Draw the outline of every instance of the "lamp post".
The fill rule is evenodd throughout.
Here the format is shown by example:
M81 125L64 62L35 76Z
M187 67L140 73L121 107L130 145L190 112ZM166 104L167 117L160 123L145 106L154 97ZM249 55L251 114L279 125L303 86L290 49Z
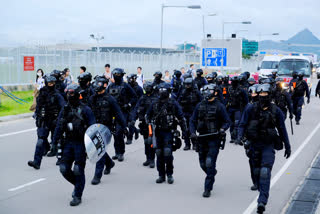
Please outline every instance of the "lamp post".
M205 17L208 16L217 16L217 14L213 13L209 14L205 14L207 15L203 14L202 16L202 20L203 30L203 39L207 39L205 37Z
M264 36L277 36L281 34L277 33L265 34L264 34L259 33L258 37L259 35L259 43L261 41L261 37Z
M162 56L163 48L163 20L164 8L169 8L167 7L176 8L180 8L197 9L201 9L201 6L199 5L180 6L167 5L161 4L161 33L160 38L161 36L160 41L160 70L162 73L163 67L163 60Z
M251 24L251 21L234 22L227 22L223 21L222 26L222 42L224 45L224 30L225 26L223 25L228 24ZM223 63L224 65L223 56L224 52L222 48L222 52L221 65L221 72L223 72L223 67L224 67Z
M99 53L100 52L99 47L99 41L104 39L104 36L100 36L98 33L96 37L94 34L91 34L90 37L91 38L95 40L96 40L97 44L97 53Z

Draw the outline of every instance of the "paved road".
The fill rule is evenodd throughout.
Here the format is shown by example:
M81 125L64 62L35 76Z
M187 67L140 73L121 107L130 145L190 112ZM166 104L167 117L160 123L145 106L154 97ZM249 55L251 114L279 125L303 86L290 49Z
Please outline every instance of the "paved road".
M141 138L133 144L127 147L127 152L123 163L116 162L116 166L110 175L103 177L100 185L94 187L90 184L94 171L93 166L88 160L86 170L86 186L83 197L83 203L78 207L69 207L73 187L64 180L55 164L55 158L44 158L41 169L37 171L27 166L27 161L32 159L36 140L35 126L33 119L24 119L0 124L0 165L1 169L0 180L0 214L25 213L41 214L44 212L48 214L65 213L117 213L121 214L132 213L142 214L147 213L159 214L166 213L200 213L204 214L215 213L243 213L252 211L249 206L255 201L257 193L249 190L251 184L249 172L248 161L242 147L228 144L225 150L220 152L217 165L218 173L211 198L207 199L202 198L204 175L199 166L197 154L192 151L179 151L175 153L174 168L175 183L171 185L167 184L156 184L157 173L156 169L151 169L141 166L144 159L143 142ZM291 165L286 165L287 160L283 158L283 150L277 153L276 162L272 172L274 184L271 191L270 201L267 207L267 213L274 214L281 213L301 180L314 157L319 150L320 126L320 99L312 98L311 103L303 109L303 118L300 126L294 125L294 136L290 136L293 154L293 158L289 159ZM110 153L113 154L113 148L109 147ZM289 166L284 170L280 171L284 166ZM286 125L289 129L289 120Z

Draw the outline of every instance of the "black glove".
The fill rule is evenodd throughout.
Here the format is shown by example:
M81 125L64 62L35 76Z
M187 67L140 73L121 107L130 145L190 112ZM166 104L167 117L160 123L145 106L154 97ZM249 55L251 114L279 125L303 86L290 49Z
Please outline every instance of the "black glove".
M284 157L287 159L291 156L291 149L289 148L290 149L285 149Z
M308 105L310 102L310 98L308 98L307 103Z
M196 140L197 139L197 135L195 133L191 133L190 137L192 140Z
M294 116L292 115L294 114L290 113L289 118L292 120Z

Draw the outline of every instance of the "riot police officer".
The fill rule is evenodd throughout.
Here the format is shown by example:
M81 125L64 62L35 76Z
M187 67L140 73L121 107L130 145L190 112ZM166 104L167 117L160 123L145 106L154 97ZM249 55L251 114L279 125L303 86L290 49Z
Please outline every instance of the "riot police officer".
M271 78L275 80L276 80L276 79L278 76L278 71L277 70L273 70L271 73Z
M154 168L155 166L155 151L153 147L152 146L152 142L149 138L149 135L148 124L145 119L146 111L150 108L151 104L157 100L157 96L154 93L153 85L152 82L147 82L143 85L145 92L145 94L140 98L131 114L130 121L134 121L129 123L135 123L136 119L138 118L140 123L139 124L140 133L143 135L145 148L146 161L143 164L143 166L149 166L150 168Z
M66 101L66 96L65 92L66 84L62 81L64 81L63 77L64 73L63 71L55 70L53 70L50 74L50 76L52 76L56 78L55 88L56 88Z
M203 72L203 70L201 69L197 69L196 73L196 77L195 77L194 81L198 88L200 90L204 85L208 84L207 80L203 77L202 78Z
M57 142L64 137L62 157L59 167L60 167L60 171L64 178L72 184L74 185L74 190L72 194L73 199L70 203L70 206L76 206L80 204L85 184L85 176L86 152L84 141L84 137L86 129L91 125L95 124L95 118L91 109L86 105L80 102L80 87L75 84L71 84L66 88L66 92L68 101L67 105L64 106L59 115L56 129L54 135L54 142ZM74 166L72 171L72 165Z
M222 79L223 81L223 82L220 87L220 91L221 90L224 101L223 103L227 105L228 104L229 96L229 88L230 86L229 81L229 77L228 75L224 75Z
M172 88L172 93L176 99L177 98L178 98L180 92L183 84L183 78L181 77L182 75L181 71L177 70L174 70L174 74L172 79L171 81L171 85L173 89Z
M248 91L248 95L249 101L251 104L257 102L259 97L258 96L257 90L259 86L259 84L255 84L255 85L249 87Z
M249 87L249 84L247 80L247 75L245 73L241 73L243 74L239 75L239 84L242 89L247 92Z
M247 91L241 88L239 82L240 80L238 76L233 76L231 79L231 86L228 91L229 93L229 97L227 105L227 108L229 116L232 122L230 128L231 139L230 143L232 143L236 140L238 129L239 122L241 118L241 114L245 106L247 105L248 101Z
M60 94L55 88L56 77L52 76L45 76L45 87L41 88L39 95L37 98L36 112L35 110L36 119L37 133L38 138L37 142L33 161L29 161L28 165L36 169L40 169L41 162L42 160L42 156L46 155L49 150L50 150L50 146L47 138L51 132L51 140L53 137L54 131L56 127L57 119L60 111L65 104L64 98ZM52 143L52 148L50 153L53 153L53 157L56 153L56 144Z
M287 110L289 110L289 118L292 119L293 119L293 111L291 98L289 93L284 89L283 88L284 79L280 77L279 77L275 79L276 83L276 89L273 95L273 99L275 104L281 109L284 115L285 120L287 116Z
M256 84L256 82L254 78L250 77L250 79L249 77L247 81L248 83L249 88L250 87Z
M204 98L196 107L190 120L190 130L192 138L198 139L198 144L199 158L200 166L207 175L205 179L203 197L210 197L214 182L215 182L215 177L217 173L216 166L217 157L219 153L219 149L224 147L224 142L221 142L221 137L225 137L225 131L229 128L230 124L230 120L225 107L220 101L216 98L218 94L218 87L214 84L207 84L202 90ZM196 130L200 134L197 138L196 134Z
M95 94L90 97L89 101L89 105L93 112L96 119L96 122L107 126L110 130L114 130L114 126L113 121L114 117L118 122L122 129L126 129L126 121L118 104L116 100L110 95L106 93L106 89L108 80L104 76L96 78L95 82L93 86ZM113 168L115 164L106 152L104 156L96 163L95 175L91 182L94 186L100 183L100 181L104 167L105 166L104 174L110 174L111 169Z
M289 158L291 154L291 149L286 128L285 125L282 111L277 106L271 102L271 98L270 93L271 89L269 84L264 84L259 86L258 90L259 96L259 102L247 105L242 116L239 127L238 140L242 139L245 133L247 139L252 143L249 147L253 154L252 159L253 159L254 175L257 182L258 189L260 194L259 194L257 210L258 213L263 213L269 197L270 182L271 178L271 172L275 159L275 150L279 150L283 149L283 143L285 147L285 157Z
M89 99L94 93L93 88L92 90L91 83L92 77L91 73L87 72L84 72L78 76L78 82L80 86L81 90L80 92L80 96L81 102L85 103L83 104L88 104Z
M160 71L156 71L158 72L155 72L153 76L154 76L153 86L154 88L154 92L157 96L159 90L159 86L160 84L166 82L161 79L162 77L162 73Z
M130 86L132 87L136 94L138 99L143 95L143 90L138 84L136 81L137 79L137 74L131 74L127 76L127 80ZM129 127L129 131L128 138L126 144L128 144L128 145L132 143L133 135L134 133L135 135L135 139L137 140L139 136L139 130L136 128L134 123L132 123Z
M208 84L213 83L214 84L216 80L217 74L216 72L213 72L211 73L207 75L206 75L205 79L206 78Z
M170 185L174 182L173 176L173 152L176 148L175 142L175 134L177 131L177 118L179 121L179 123L184 136L186 132L186 124L181 107L180 106L175 99L169 97L171 88L169 84L164 83L159 86L159 97L151 106L147 112L146 117L148 123L152 121L153 127L155 127L153 134L156 138L156 146L153 142L153 146L155 149L157 157L157 169L160 177L156 181L156 183L161 183L165 182L166 178L166 174Z
M304 73L305 72L301 71L298 74L298 78L295 78L291 80L289 86L291 90L292 95L293 109L293 113L295 116L295 120L297 125L301 124L300 123L302 112L302 107L304 103L304 97L306 94L307 98L307 102L309 105L310 101L310 93L308 85L306 81L304 79L303 81ZM295 75L294 72L293 75Z
M200 93L194 85L194 82L192 78L188 78L184 80L183 85L184 83L183 88L178 100L179 103L182 108L183 113L186 120L187 128L187 132L184 141L185 141L185 145L184 150L190 150L190 145L191 147L190 141L190 137L189 139L190 133L188 127L189 122L190 118L191 117L196 105L202 100L201 94ZM194 140L192 139L193 150L197 149L196 148L196 145Z
M115 68L112 73L113 73L114 83L111 83L107 89L107 93L108 93L116 99L126 120L127 123L128 121L128 117L132 107L136 104L137 100L137 98L136 94L129 84L128 84L123 81L123 77L125 73L123 69L119 68ZM115 138L114 142L115 152L115 156L112 157L112 159L116 160L116 159L121 162L124 160L125 147L124 138L124 131L121 127L119 123L120 122L116 122Z

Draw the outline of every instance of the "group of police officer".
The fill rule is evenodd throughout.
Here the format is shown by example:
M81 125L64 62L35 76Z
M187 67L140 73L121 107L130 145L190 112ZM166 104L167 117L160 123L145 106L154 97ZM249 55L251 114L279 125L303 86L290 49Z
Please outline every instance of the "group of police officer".
M115 155L111 157L106 153L96 164L95 174L91 182L94 186L99 184L103 174L109 174L115 165L114 159L123 162L125 151L125 144L132 144L134 134L136 141L141 133L144 140L146 161L142 164L151 168L157 167L159 176L155 183L162 183L166 181L170 184L174 183L173 172L173 152L181 147L181 135L185 144L184 151L192 149L198 152L200 167L206 174L203 197L210 197L217 173L216 164L219 151L224 149L226 138L226 131L230 128L231 139L230 143L237 145L244 145L245 150L248 157L253 185L251 189L260 191L258 202L257 213L263 213L269 196L271 173L275 158L275 150L285 149L285 157L289 159L291 152L286 126L284 122L288 111L290 120L295 115L296 124L300 123L301 113L305 93L310 103L310 95L308 86L303 79L303 73L294 73L288 88L284 87L284 82L275 72L268 78L260 79L258 85L249 72L245 72L238 76L218 76L216 72L209 73L205 78L201 69L197 69L195 79L190 72L183 76L180 71L175 70L171 84L163 82L161 72L154 72L154 82L144 82L143 89L136 83L137 75L131 74L127 76L127 83L123 80L125 72L120 68L115 68L112 73L114 79L112 83L104 76L96 76L92 82L92 75L88 72L82 73L78 78L78 84L71 84L66 87L63 83L63 73L57 70L45 77L45 86L40 91L35 112L38 138L33 161L29 161L28 165L39 170L43 156L56 156L60 171L67 181L74 185L70 206L76 206L80 204L85 184L84 170L86 162L86 151L84 143L84 133L90 125L97 123L107 126L111 131L114 137L114 143ZM51 133L51 146L47 140ZM137 129L135 126L136 120L140 121ZM179 124L182 133L176 128Z

